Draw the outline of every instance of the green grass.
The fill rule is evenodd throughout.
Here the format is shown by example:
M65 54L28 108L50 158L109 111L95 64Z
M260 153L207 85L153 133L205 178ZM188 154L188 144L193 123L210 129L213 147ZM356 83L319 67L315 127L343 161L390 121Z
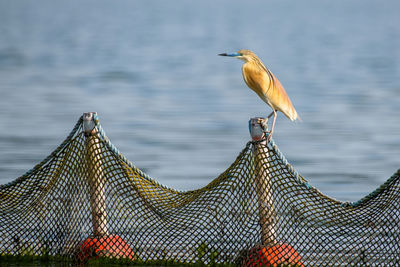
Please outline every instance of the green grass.
M202 260L195 263L187 263L174 260L151 260L145 261L138 259L133 261L128 259L121 259L113 258L102 257L98 258L94 258L85 263L85 266L206 266L232 266L236 265L232 263L215 263L205 264ZM46 256L20 255L18 256L6 254L0 256L0 266L8 265L11 266L79 266L79 262L71 258L59 256Z

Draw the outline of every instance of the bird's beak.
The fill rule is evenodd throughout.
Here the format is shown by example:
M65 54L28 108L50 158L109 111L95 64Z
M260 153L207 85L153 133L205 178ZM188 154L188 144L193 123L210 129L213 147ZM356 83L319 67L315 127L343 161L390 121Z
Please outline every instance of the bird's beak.
M238 53L229 53L231 54L226 53L217 54L220 56L224 56L235 57L240 56L240 54Z

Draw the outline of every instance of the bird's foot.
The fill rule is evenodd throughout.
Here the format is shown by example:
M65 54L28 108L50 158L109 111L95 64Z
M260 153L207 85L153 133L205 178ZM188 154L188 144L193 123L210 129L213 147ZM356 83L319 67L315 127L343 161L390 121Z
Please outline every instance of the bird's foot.
M257 121L260 125L262 129L265 133L268 132L269 132L268 129L268 118L258 118L258 121Z
M272 131L269 131L268 128L268 117L266 118L258 118L258 121L257 121L260 125L266 137L268 143L272 137Z

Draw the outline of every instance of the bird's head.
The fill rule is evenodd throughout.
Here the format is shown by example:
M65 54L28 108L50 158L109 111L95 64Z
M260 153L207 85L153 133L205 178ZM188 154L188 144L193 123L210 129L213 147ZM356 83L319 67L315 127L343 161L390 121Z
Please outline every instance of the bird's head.
M218 55L221 56L225 56L234 57L242 60L246 62L251 61L255 58L257 58L257 57L252 51L244 49L243 49L233 53L222 53Z

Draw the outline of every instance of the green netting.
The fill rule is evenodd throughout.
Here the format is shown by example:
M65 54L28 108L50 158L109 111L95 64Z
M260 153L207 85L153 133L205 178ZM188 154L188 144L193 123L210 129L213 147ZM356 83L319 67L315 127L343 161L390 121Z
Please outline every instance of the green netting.
M50 257L75 261L86 261L91 258L102 257L121 259L132 263L173 262L177 263L234 264L252 266L282 264L312 266L356 265L363 266L400 266L400 210L399 206L400 190L400 172L395 173L387 182L370 195L355 203L345 203L329 198L310 185L289 165L273 142L249 142L229 168L204 188L192 191L182 192L161 185L138 169L118 152L105 135L99 123L95 119L97 133L85 137L82 117L68 138L46 159L20 178L0 187L0 254L3 259L18 256Z

